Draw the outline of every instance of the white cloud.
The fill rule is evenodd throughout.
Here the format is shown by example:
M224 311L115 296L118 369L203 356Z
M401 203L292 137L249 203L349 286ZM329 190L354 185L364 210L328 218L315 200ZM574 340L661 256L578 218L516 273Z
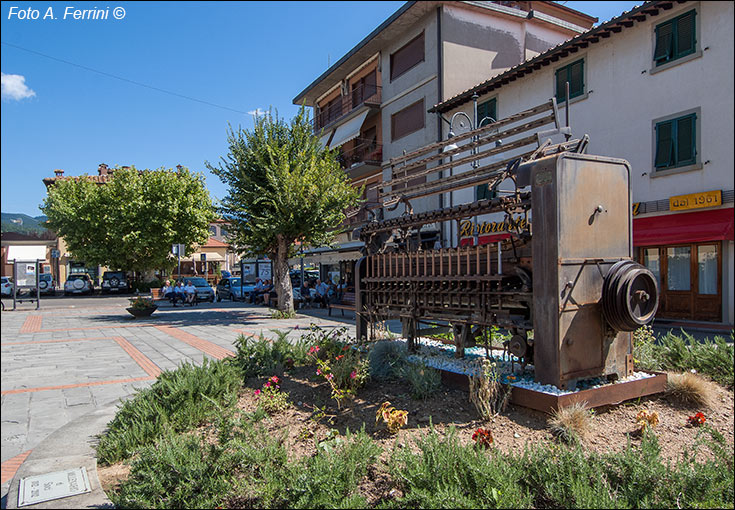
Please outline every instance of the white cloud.
M21 100L27 98L36 96L36 93L25 84L25 77L21 75L0 73L1 77L1 97L5 100Z
M267 111L260 108L257 108L257 109L249 111L247 113L254 116L258 116L263 115L267 113Z

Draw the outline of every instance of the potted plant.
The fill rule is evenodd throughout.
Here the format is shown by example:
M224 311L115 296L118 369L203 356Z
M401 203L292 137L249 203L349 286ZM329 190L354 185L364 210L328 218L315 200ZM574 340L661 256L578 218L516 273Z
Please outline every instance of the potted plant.
M157 308L152 298L138 296L130 299L130 307L126 308L129 313L135 317L149 317Z

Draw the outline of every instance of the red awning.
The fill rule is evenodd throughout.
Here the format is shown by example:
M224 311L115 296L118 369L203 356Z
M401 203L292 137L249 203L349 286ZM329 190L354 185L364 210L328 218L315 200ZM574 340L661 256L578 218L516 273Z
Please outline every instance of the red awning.
M633 246L644 246L725 240L734 240L734 223L733 208L722 208L718 209L646 217L633 219Z

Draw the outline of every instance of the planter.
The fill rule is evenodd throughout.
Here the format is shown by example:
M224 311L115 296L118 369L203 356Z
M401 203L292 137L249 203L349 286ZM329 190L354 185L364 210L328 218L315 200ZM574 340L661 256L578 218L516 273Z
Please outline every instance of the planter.
M149 317L156 309L157 311L157 306L154 306L146 308L139 308L129 307L125 309L136 318L141 317Z

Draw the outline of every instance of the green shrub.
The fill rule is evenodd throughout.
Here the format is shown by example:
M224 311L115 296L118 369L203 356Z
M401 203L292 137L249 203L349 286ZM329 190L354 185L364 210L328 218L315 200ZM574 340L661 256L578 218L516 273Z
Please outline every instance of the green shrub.
M436 393L441 388L441 373L437 370L422 363L406 363L401 372L402 377L409 381L411 398L424 400Z
M377 380L395 379L400 377L405 363L407 353L406 344L401 342L385 340L376 342L370 346L369 355L370 376Z
M366 507L366 501L363 495L359 493L358 485L367 474L369 466L375 462L381 451L380 447L364 433L364 429L354 435L348 431L344 437L338 435L330 440L320 442L316 456L307 457L288 465L282 470L269 470L263 472L264 482L258 489L259 505L268 508L357 508Z
M330 331L324 329L312 324L308 333L303 334L301 338L307 345L314 347L318 347L318 357L323 360L333 359L337 356L343 353L345 347L354 341L348 337L346 327L336 328Z
M257 339L241 335L235 340L236 354L232 361L240 370L244 380L253 377L269 375L276 373L281 373L284 369L297 364L305 363L308 343L305 339L289 340L287 331L273 330L276 335L276 340L267 339L262 333Z
M690 451L674 464L662 460L657 439L652 431L645 432L640 446L634 447L629 443L624 451L604 454L586 453L579 444L569 447L563 444L530 444L522 454L504 453L494 448L482 450L460 445L453 428L443 439L434 431L416 441L419 451L415 453L407 448L394 450L391 461L391 473L404 493L403 498L382 503L387 507L440 508L635 508L733 507L733 450L719 433L708 427L704 427ZM712 459L705 461L698 457L709 449Z
M185 431L202 423L216 415L217 404L231 405L237 400L237 394L242 382L235 367L226 361L210 361L205 359L201 366L185 363L175 370L163 372L152 386L138 391L133 398L122 403L115 417L108 426L108 430L101 437L97 450L98 460L103 464L113 463L131 456L141 447L152 443L170 431Z
M700 342L682 330L681 336L670 332L656 340L650 327L644 327L634 332L634 346L633 355L638 368L646 370L655 370L685 372L693 370L697 372L708 376L720 384L733 388L735 373L735 351L732 334L729 343L723 337L717 336L712 340L708 338Z
M222 450L214 446L206 446L198 435L183 435L169 434L154 446L147 446L141 450L139 456L133 463L129 477L121 486L118 493L111 495L116 508L214 508L221 505L232 486L232 473L227 464L221 461Z

